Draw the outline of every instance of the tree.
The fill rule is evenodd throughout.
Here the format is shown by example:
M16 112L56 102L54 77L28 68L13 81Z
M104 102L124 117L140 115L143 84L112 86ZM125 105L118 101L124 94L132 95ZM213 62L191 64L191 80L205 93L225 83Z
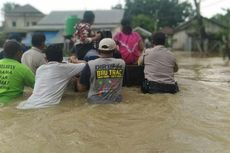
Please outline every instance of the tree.
M199 36L199 40L200 38L199 44L198 44L201 52L206 52L207 50L206 51L207 47L207 43L204 42L207 42L207 34L205 30L205 26L203 20L203 18L200 12L200 6L201 0L197 1L199 0L194 0L195 5L196 9L196 14L199 27L198 26Z
M227 27L230 27L230 9L227 9L225 14L218 14L212 17L213 20L217 21L217 22L222 24L223 25Z
M135 27L139 26L149 31L154 31L155 29L155 22L153 22L152 18L146 15L140 14L141 15L134 16L132 22L133 27Z
M112 6L112 9L122 9L122 5L121 4L117 4L114 6Z
M0 49L2 47L7 37L6 33L0 31Z
M20 5L15 3L7 2L8 3L4 3L2 9L1 7L1 11L4 16L4 17L6 21L6 14L10 12L15 9L15 8L20 6ZM4 23L3 21L3 25L4 27Z
M4 15L9 12L16 8L17 7L21 6L20 5L15 3L8 2L3 4L3 8L0 10L2 11Z
M184 22L187 18L193 14L193 12L191 4L186 1L182 2L179 2L179 0L126 0L125 12L125 16L128 17L134 17L140 14L142 14L152 18L152 21L156 23L157 27L156 28L168 26L173 27L177 26L179 23Z
M227 27L227 28L222 30L219 34L218 36L221 38L222 38L222 43L223 55L224 59L226 55L230 55L230 28L230 9L227 9L225 14L218 14L212 17L213 20L217 21L217 23L219 23Z

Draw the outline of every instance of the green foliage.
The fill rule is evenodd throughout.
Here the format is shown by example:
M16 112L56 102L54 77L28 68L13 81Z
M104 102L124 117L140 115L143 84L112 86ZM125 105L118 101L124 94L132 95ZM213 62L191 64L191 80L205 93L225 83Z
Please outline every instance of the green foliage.
M211 18L226 26L229 26L230 24L230 9L227 9L225 14L224 15L222 14L218 14L212 17L214 18Z
M7 34L3 32L0 31L0 47L1 49L4 43L7 38Z
M155 23L152 18L143 14L139 14L141 15L134 16L132 19L132 23L133 27L137 27L138 26L143 28L149 31L154 31L155 29Z
M219 34L224 35L230 35L230 9L227 9L225 14L223 15L224 14L219 14L215 15L212 19L221 24L227 27L228 29L221 31L221 33Z
M174 27L178 25L180 23L185 21L185 19L192 15L193 15L194 12L190 3L186 1L182 2L179 2L179 0L126 0L125 16L130 17L136 16L140 14L142 14L152 18L153 21L158 21L157 26L158 24L158 28L167 26Z
M15 3L7 2L3 4L3 8L1 10L4 14L9 12L16 8L17 7L21 6L20 5Z

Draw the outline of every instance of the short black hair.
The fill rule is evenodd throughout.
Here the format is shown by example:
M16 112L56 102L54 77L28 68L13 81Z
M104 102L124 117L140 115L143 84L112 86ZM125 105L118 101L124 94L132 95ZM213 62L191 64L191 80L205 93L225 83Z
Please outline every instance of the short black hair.
M123 18L121 21L122 28L122 32L126 34L131 34L132 32L131 22L130 18Z
M9 40L5 42L3 48L4 48L3 53L4 51L4 56L7 58L12 58L10 59L14 58L17 53L18 52L22 50L22 48L20 44L15 40Z
M43 43L45 43L46 38L44 34L42 33L34 33L32 36L32 45L36 47L40 47Z
M63 58L63 54L62 49L61 47L54 44L55 45L52 45L48 46L46 50L45 51L46 57L48 61L51 61L62 62Z
M165 45L166 39L166 35L162 32L157 32L155 33L154 33L152 37L152 41L154 45Z
M102 54L100 53L105 54L110 54L115 52L117 50L114 49L112 50L108 50L106 51L102 50L98 50L99 53Z
M94 21L95 17L94 13L92 12L94 11L85 11L83 17L83 22L88 23L92 23Z

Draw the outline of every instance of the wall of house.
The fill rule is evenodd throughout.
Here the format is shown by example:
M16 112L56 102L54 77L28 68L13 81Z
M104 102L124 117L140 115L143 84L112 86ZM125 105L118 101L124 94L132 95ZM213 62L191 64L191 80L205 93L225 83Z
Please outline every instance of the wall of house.
M173 41L172 39L173 43L172 48L175 50L185 50L186 45L186 41L188 38L188 36L184 30L182 31L176 32L173 36Z
M198 26L197 25L197 21L195 20L187 26L185 30L183 30L176 32L173 36L173 49L176 50L180 50L191 51L191 50L195 51L199 50L197 47L197 41L199 33L199 31L197 31ZM220 26L219 25L207 20L204 20L205 30L207 33L208 34L216 34L222 31L224 29ZM215 44L212 43L214 42L209 41L209 46L214 45L218 42L215 42ZM213 48L212 46L211 48Z
M221 26L217 26L216 24L213 24L209 22L205 22L205 29L207 33L218 33L223 29L221 28L219 27Z
M3 26L7 29L21 28L31 26L38 23L43 17L39 16L25 16L19 15L21 16L6 16L5 21L5 25ZM16 24L14 27L13 22L17 23Z

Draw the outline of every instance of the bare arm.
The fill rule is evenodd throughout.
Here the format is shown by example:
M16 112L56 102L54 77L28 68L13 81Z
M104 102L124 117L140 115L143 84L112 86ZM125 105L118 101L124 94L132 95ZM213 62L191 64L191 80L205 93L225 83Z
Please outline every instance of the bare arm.
M176 64L178 63L175 63L174 70L174 72L177 72L179 69L178 65Z
M76 83L77 91L82 92L87 91L87 86L84 85L80 83L80 78L76 78Z
M138 66L145 64L144 63L144 57L143 52L142 54L138 59Z
M138 59L138 63L139 67L140 65L144 65L144 56L148 53L146 52L148 51L144 50L141 55Z
M90 80L89 82L90 78L90 74L91 75L89 66L87 63L86 65L82 71L80 77L77 77L76 79L76 83L75 87L76 86L78 91L83 92L88 90L90 86Z
M143 52L144 48L144 42L141 40L140 39L138 46L139 44L140 52Z
M90 43L94 41L100 40L101 36L100 32L99 34L98 32L95 36L91 37L86 37L84 40L85 43Z
M73 53L69 58L70 59L68 59L70 63L75 63L76 64L81 63L85 63L87 62L83 60L79 60Z

